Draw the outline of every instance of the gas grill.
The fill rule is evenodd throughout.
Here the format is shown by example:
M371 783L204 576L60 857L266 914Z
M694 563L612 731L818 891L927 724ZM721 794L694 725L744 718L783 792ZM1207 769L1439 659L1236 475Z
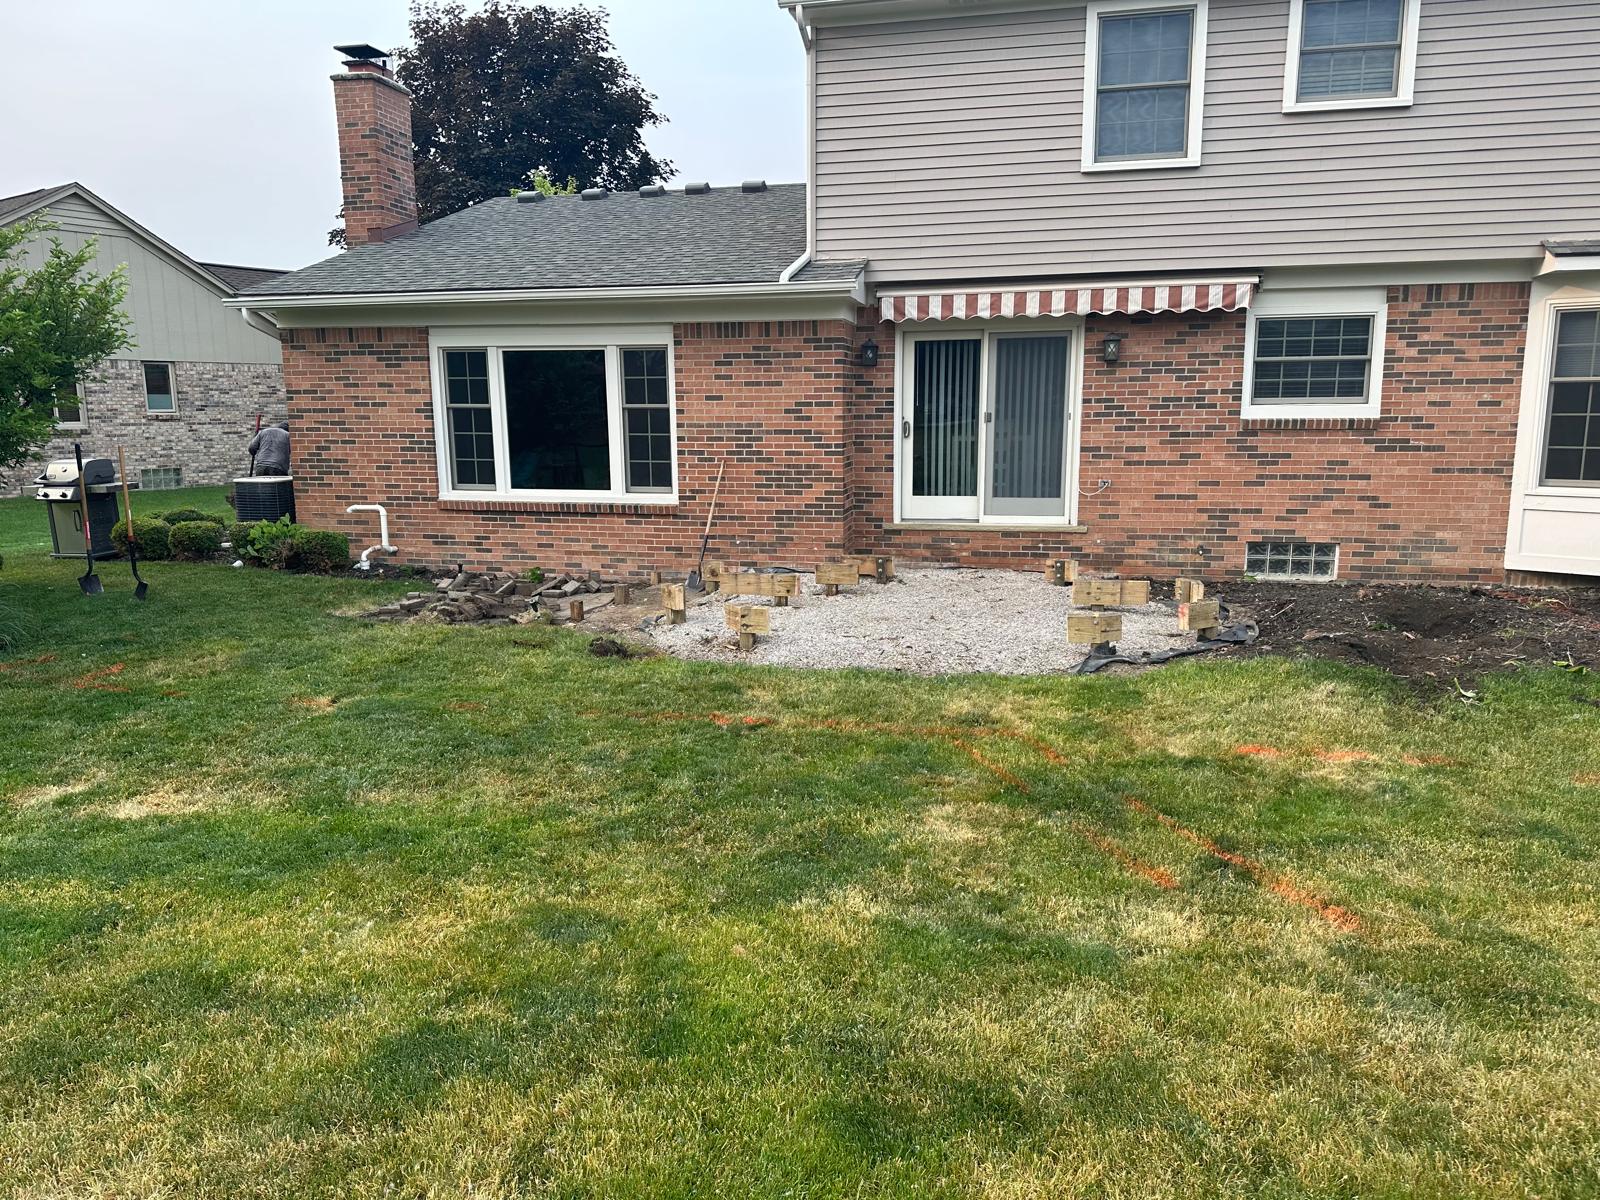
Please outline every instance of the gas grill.
M114 464L110 458L85 458L81 480L75 459L63 459L51 461L33 482L38 486L34 498L47 504L53 547L52 557L61 558L83 557L86 549L83 526L82 497L87 492L93 539L93 555L97 558L113 557L116 553L111 537L111 528L120 517L116 495L119 487Z

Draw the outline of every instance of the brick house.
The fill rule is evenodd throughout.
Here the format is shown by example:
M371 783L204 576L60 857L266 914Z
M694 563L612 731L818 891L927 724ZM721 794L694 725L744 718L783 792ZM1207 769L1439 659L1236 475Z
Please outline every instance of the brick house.
M375 54L352 58L334 80L351 251L239 297L281 325L303 519L353 530L348 503L386 503L401 553L418 561L602 569L680 568L692 558L718 469L727 468L713 547L732 561L804 563L846 551L975 564L1020 564L1067 553L1096 568L1146 573L1465 581L1600 574L1600 100L1594 87L1600 8L1573 0L1528 4L1511 18L1483 0L779 0L800 26L809 69L808 184L506 197L416 228L407 95Z
M131 479L149 488L220 484L244 472L248 461L244 452L258 412L268 421L281 420L286 412L277 332L266 321L248 325L222 303L245 288L274 278L280 271L195 261L80 184L71 183L0 199L0 225L11 225L38 214L56 226L21 247L25 266L42 263L52 236L74 251L93 238L97 245L93 268L102 274L124 266L128 285L127 309L133 343L80 380L73 394L61 396L56 407L57 435L39 452L39 462L72 456L73 442L83 443L86 454L114 456L117 445L125 447ZM37 464L0 472L0 495L24 491L38 472Z

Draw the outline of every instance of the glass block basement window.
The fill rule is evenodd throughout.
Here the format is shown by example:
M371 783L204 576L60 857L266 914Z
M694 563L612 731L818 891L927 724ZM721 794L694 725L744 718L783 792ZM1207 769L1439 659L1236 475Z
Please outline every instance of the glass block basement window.
M1247 547L1246 572L1254 577L1264 579L1309 580L1328 580L1334 578L1337 564L1337 545L1332 543L1286 542L1250 542Z
M182 487L182 467L159 467L157 468L143 468L140 472L140 490L170 490Z

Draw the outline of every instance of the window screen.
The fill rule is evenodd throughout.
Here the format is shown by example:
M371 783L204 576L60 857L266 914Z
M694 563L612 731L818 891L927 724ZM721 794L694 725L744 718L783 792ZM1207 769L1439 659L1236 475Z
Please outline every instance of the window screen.
M171 413L176 411L172 366L168 363L146 362L143 367L147 412L152 414Z
M1552 383L1551 412L1547 441L1544 476L1546 482L1600 484L1600 310L1561 312L1558 319Z
M1372 96L1384 97L1397 95L1401 53L1402 19L1406 0L1304 0L1298 84L1299 100L1335 99Z
M1257 321L1252 399L1259 402L1362 402L1367 398L1372 356L1373 318L1369 316L1347 317L1262 318Z
M666 350L662 348L622 349L623 401L627 440L626 453L628 490L666 492L672 488L670 393Z
M502 352L511 488L518 489L573 491L606 491L612 488L605 349L509 350Z
M1329 543L1289 542L1252 542L1247 545L1246 573L1262 579L1330 579L1335 576L1337 561L1337 545Z
M1187 139L1194 10L1186 9L1100 18L1096 113L1096 161L1149 157L1154 158L1182 157L1187 151Z
M445 353L445 375L449 446L454 487L477 489L494 488L496 480L493 435L486 350L452 350Z

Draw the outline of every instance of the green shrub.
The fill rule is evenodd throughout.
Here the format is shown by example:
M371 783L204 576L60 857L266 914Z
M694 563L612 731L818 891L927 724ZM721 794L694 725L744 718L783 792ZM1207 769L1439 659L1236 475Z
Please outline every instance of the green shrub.
M297 528L285 514L277 522L260 521L249 526L241 556L247 561L254 561L271 568L283 568L289 565L293 536Z
M222 525L226 524L226 519L220 516L209 514L193 508L180 508L161 514L161 519L174 526L183 523L202 521Z
M245 558L249 540L249 532L254 524L250 522L236 521L227 527L227 539L230 543L234 557L239 558Z
M182 521L172 526L170 536L170 544L174 556L181 559L198 560L209 559L220 551L223 538L222 524L206 520Z
M348 536L336 532L296 527L291 540L290 564L298 569L326 574L346 570L350 563L350 549Z
M148 561L165 560L171 556L170 534L172 529L164 520L148 517L136 517L134 526L138 558ZM126 555L128 549L127 540L127 524L125 519L116 522L111 531L112 542L119 552Z

